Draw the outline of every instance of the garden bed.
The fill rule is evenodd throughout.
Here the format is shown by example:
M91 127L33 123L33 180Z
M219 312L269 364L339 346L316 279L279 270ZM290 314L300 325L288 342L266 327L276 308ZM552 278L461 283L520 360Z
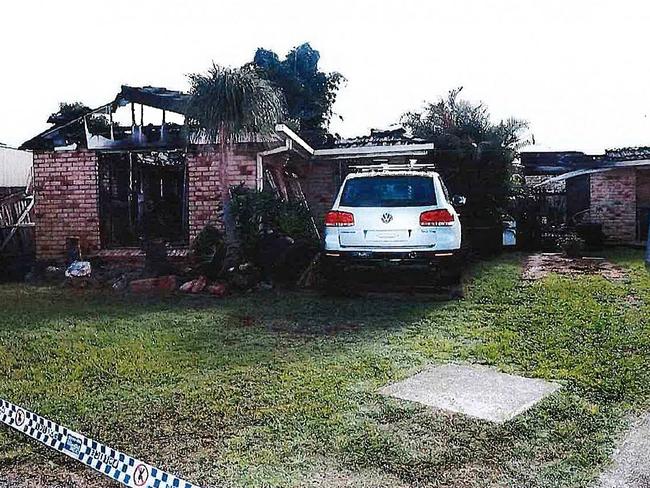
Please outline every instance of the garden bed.
M543 278L552 273L570 276L599 275L609 280L616 281L621 281L626 279L626 273L624 269L616 265L601 257L570 257L557 253L541 253L539 254L534 254L525 259L523 267L522 277L526 280L538 280Z

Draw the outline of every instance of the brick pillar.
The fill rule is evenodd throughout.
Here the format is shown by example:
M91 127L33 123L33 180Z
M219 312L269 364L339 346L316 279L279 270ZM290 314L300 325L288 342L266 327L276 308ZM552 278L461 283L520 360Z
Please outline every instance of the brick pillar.
M190 243L207 224L222 228L223 224L220 216L221 201L221 191L219 174L220 154L218 146L200 145L188 151L186 157L188 176L188 201L189 233ZM256 154L264 149L257 144L239 144L228 158L229 164L227 171L228 183L230 187L241 183L250 188L256 188L257 166Z
M98 210L98 156L92 151L57 151L57 152L34 153L34 182L35 204L34 210L36 253L37 259L51 259L60 261L66 258L65 238L71 236L79 236L82 257L100 249L99 215Z

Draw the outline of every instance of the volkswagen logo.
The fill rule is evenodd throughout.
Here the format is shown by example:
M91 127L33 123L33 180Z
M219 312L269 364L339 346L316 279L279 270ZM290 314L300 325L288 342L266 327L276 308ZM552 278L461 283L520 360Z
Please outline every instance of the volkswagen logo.
M390 223L393 219L393 217L390 213L386 212L388 213L384 213L381 218L381 221L386 224Z

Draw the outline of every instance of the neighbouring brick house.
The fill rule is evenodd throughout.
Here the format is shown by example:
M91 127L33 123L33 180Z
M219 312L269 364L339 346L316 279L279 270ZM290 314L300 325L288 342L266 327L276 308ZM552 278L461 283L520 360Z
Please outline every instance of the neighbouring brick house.
M107 258L138 254L144 237L162 239L168 243L171 255L185 255L193 239L208 224L221 226L220 149L214 144L187 144L183 131L183 115L188 95L155 87L124 87L112 102L73 120L50 120L55 126L26 142L23 147L34 152L35 237L37 258L43 260L65 260L67 238L78 239L83 256L99 255ZM374 132L368 137L340 141L334 148L314 149L284 125L279 125L271 136L235 144L228 160L227 176L229 186L242 184L250 188L262 189L269 185L284 199L303 194L318 223L329 208L349 165L373 161L400 162L416 158L430 159L434 145L406 137L403 131ZM144 107L159 112L159 124L144 124ZM127 111L130 106L130 124L119 125L113 118L121 112ZM174 114L181 119L176 124L168 119Z
M627 148L607 151L602 155L589 155L579 152L544 152L528 150L521 153L521 160L528 182L541 188L553 189L548 193L562 196L564 218L565 223L591 223L600 224L608 241L626 243L640 243L647 239L650 210L650 148Z

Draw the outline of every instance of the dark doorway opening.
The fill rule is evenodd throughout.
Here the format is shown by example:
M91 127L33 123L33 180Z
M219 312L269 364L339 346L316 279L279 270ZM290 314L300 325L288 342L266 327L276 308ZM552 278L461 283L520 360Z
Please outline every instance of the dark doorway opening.
M589 211L591 203L590 186L590 176L589 174L566 179L566 210L568 223L574 225L581 221L585 213Z
M187 200L185 155L179 152L141 153L137 152L101 153L99 160L100 233L102 248L131 247L139 247L147 240L160 239L172 245L187 245L188 238L187 225Z
M636 172L636 191L637 213L637 230L636 241L643 242L647 241L650 215L650 169L638 169Z

